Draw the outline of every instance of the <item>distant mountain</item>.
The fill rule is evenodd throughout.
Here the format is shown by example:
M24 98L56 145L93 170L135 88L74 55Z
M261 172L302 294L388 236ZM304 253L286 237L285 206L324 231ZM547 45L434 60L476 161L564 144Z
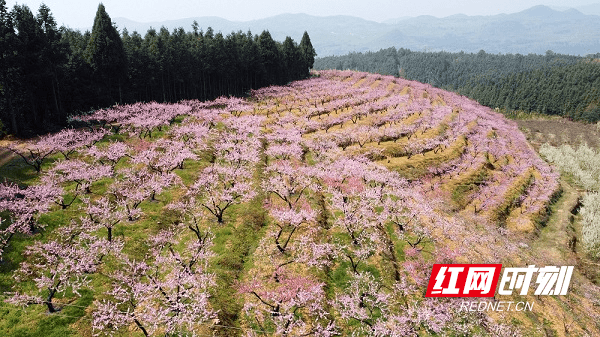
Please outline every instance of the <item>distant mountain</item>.
M131 33L134 29L143 35L151 27L158 29L163 26L171 31L175 28L182 27L187 31L191 30L194 19L204 31L209 27L226 35L233 31L252 31L255 35L267 29L276 40L282 41L289 35L298 43L304 31L308 31L318 56L339 55L354 51L361 52L394 46L416 50L460 52L477 52L482 49L489 53L535 53L542 54L549 50L559 53L581 55L600 52L600 16L584 14L576 9L558 11L546 6L536 6L517 13L488 16L470 16L459 14L441 18L430 16L422 16L410 18L402 17L381 23L350 16L335 16L321 17L304 14L284 14L263 19L243 22L235 22L216 17L200 17L149 23L141 23L122 18L113 19L120 29L127 28ZM586 12L593 10L595 5L588 5Z
M594 15L600 15L600 3L594 3L596 4L592 4L576 7L576 9L582 12L582 13Z
M584 14L591 15L600 15L600 2L598 3L584 5L576 7L560 6L549 6L553 9L559 11L565 11L569 9L573 8Z
M350 51L366 51L372 48L372 40L386 33L392 25L370 21L350 16L337 16L321 17L304 14L283 14L263 19L243 22L230 21L215 17L199 17L159 22L141 23L132 21L121 17L113 19L119 29L127 28L130 33L134 31L144 35L150 27L158 30L163 26L171 31L176 28L183 27L186 31L190 31L194 20L198 22L199 27L205 31L208 27L212 27L215 32L221 32L226 35L234 31L241 31L245 32L249 30L254 34L259 34L264 30L268 30L275 40L283 41L287 35L299 43L304 31L308 32L313 45L319 55L344 54Z
M576 10L557 11L545 6L536 6L518 13L489 16L472 16L456 15L443 18L419 17L405 20L393 26L393 29L373 42L373 47L378 48L393 46L419 50L436 51L443 50L453 52L476 52L482 49L489 53L545 53L548 49L558 53L581 55L600 52L600 16L585 15Z
M390 24L396 24L404 20L411 18L410 16L403 16L405 17L393 18L395 19L390 19L383 21L383 23Z

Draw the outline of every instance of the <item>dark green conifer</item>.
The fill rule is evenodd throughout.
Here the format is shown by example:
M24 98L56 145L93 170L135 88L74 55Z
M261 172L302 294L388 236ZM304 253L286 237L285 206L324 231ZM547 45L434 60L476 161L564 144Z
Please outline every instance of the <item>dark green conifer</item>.
M286 81L291 81L297 79L301 77L303 68L301 56L299 48L292 38L288 36L285 40L282 47L283 52Z
M14 30L12 17L7 8L5 0L0 0L0 108L0 117L6 121L8 121L6 127L12 134L18 134L20 130L18 120L17 112L15 108L13 100L14 94L14 82L15 78L13 75L15 67L15 55L14 51L16 47L16 38Z
M261 85L272 84L277 83L278 68L280 58L279 51L276 42L272 38L271 34L267 31L263 31L258 38L258 46L261 62L264 68L263 79L264 79Z
M313 68L315 58L317 54L315 50L312 45L310 38L306 30L303 35L299 46L301 55L304 63L304 67L305 75L308 76L309 69Z
M96 80L100 81L105 85L106 91L101 93L108 104L113 103L117 100L121 102L123 82L127 74L127 60L122 41L118 32L105 9L104 5L100 3L95 17L92 32L84 54L87 61L94 71L94 76Z

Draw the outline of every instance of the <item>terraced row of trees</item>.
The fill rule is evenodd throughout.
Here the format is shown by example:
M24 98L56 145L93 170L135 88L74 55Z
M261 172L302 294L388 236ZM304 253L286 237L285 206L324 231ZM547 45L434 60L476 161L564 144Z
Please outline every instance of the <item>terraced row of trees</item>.
M67 125L67 117L118 103L122 104L143 101L175 102L184 99L213 99L222 95L245 96L251 89L274 84L282 84L307 77L316 55L308 34L304 34L299 44L289 37L282 42L274 41L267 30L256 36L249 32L233 32L225 36L209 28L206 32L198 31L197 27L190 32L180 28L170 32L164 27L158 30L151 29L143 36L137 32L117 31L103 5L99 5L91 32L82 32L64 27L58 28L49 8L43 3L35 16L26 5L17 5L9 11L4 0L0 0L0 120L3 124L0 133L10 133L17 136L27 136L58 130Z
M417 52L402 48L397 50L393 47L376 52L352 53L342 56L334 56L318 58L315 63L315 69L350 69L396 76L429 84L467 96L486 106L510 112L515 110L562 116L572 119L596 123L600 118L599 100L600 72L599 54L593 54L585 57L552 53L550 50L545 55L527 54L529 55L514 54L498 55L485 53L482 49L479 53Z
M480 263L496 263L521 250L506 234L530 230L543 221L549 201L558 189L558 175L534 153L514 123L466 98L415 82L359 72L321 71L317 77L281 87L269 87L253 91L251 100L223 97L210 101L187 100L175 104L141 103L116 106L79 118L91 128L78 130L69 129L9 148L19 155L16 172L8 174L15 181L1 185L0 205L5 219L2 228L2 283L13 287L2 307L4 331L19 333L19 320L27 320L28 331L42 325L38 315L46 310L50 315L44 319L71 333L162 335L168 334L269 335L345 335L384 336L443 333L514 334L516 328L478 313L460 312L455 300L423 298L432 263L449 263L471 259Z

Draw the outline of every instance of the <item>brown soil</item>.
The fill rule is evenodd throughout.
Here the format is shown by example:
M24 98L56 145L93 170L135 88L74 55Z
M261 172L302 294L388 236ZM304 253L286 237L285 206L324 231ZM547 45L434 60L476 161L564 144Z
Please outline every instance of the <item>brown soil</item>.
M558 146L564 144L568 144L572 146L577 146L582 143L587 143L587 145L596 148L600 148L600 129L594 124L586 124L578 122L574 122L563 118L549 118L547 119L539 119L517 120L517 124L528 140L536 149L542 144L549 143L554 146Z

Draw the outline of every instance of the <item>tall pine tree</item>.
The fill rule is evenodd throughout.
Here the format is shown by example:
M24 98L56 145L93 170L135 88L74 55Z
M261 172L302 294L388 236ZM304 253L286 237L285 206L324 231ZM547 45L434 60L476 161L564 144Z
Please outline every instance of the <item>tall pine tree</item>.
M263 74L263 80L261 85L269 85L278 83L280 59L280 55L278 47L276 43L273 39L269 31L263 31L257 40L258 47L262 65Z
M304 68L299 48L298 47L291 37L287 36L283 44L282 48L284 60L285 81L291 81L301 77L303 73L302 72Z
M122 102L122 88L127 75L127 60L122 41L120 36L105 9L104 5L100 3L95 17L92 32L85 51L85 56L86 60L94 70L94 79L104 85L99 87L99 104L113 104L115 101Z
M41 75L43 87L42 94L44 96L39 98L46 107L44 110L44 119L53 124L60 124L62 120L66 119L66 115L63 110L61 104L61 89L59 77L62 72L62 67L67 61L67 45L65 41L61 41L61 34L57 27L56 21L50 11L49 7L42 3L38 11L37 19L43 33L41 37L42 42L41 55L41 59L43 71Z
M42 62L43 32L37 20L27 5L16 5L13 9L13 20L16 31L16 44L14 49L16 52L16 60L14 76L17 80L14 86L13 100L20 109L22 114L27 117L22 121L27 123L26 127L29 129L36 129L41 125L46 124L42 111L45 110L45 104L41 100L43 88L43 77L44 67Z
M18 134L20 130L18 121L19 117L13 100L15 89L14 91L15 78L14 74L15 66L15 55L14 51L16 47L16 36L14 30L12 17L7 8L5 0L0 0L0 102L1 112L0 116L3 120L8 121L7 129L14 134ZM0 134L3 132L0 128Z
M312 44L309 36L307 32L305 31L302 37L299 47L300 47L300 51L304 65L304 75L307 76L310 69L313 68L315 58L317 54Z

